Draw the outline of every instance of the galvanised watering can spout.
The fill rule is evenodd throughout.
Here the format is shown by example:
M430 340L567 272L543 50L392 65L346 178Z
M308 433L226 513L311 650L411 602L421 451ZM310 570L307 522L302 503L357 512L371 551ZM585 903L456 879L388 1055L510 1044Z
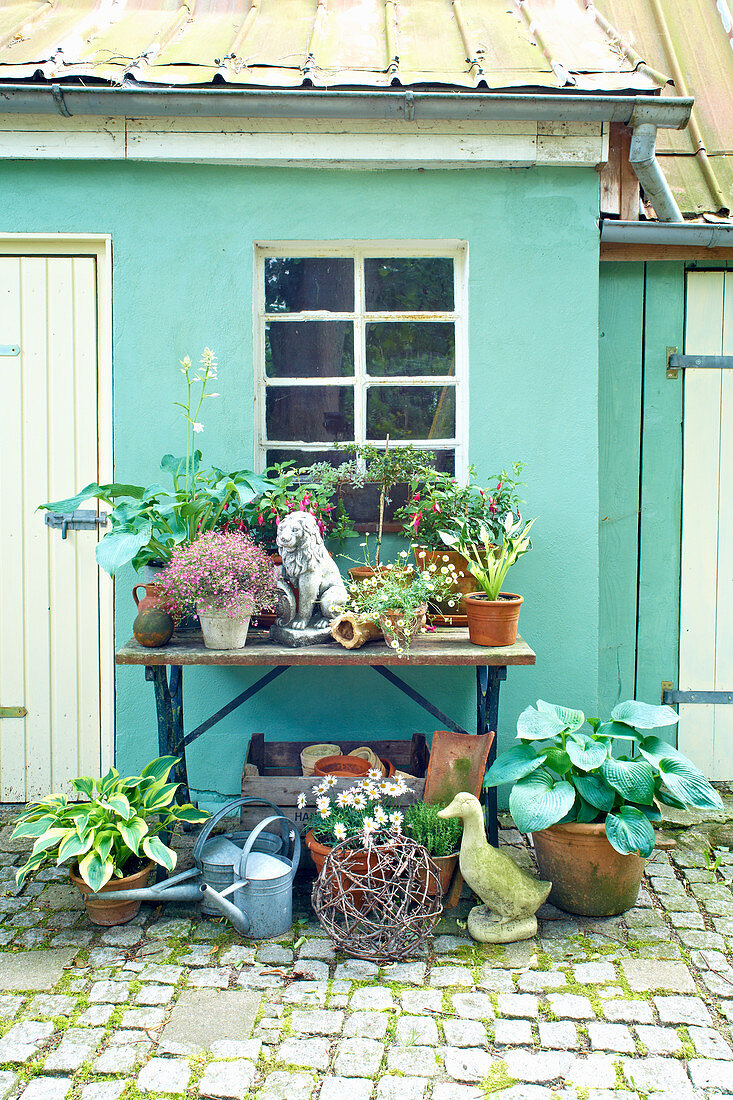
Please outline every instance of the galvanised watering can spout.
M249 933L251 924L248 914L230 902L223 894L218 892L204 882L199 888L199 898L203 895L220 913L228 919L235 929L245 936ZM235 888L239 888L241 884L236 882Z

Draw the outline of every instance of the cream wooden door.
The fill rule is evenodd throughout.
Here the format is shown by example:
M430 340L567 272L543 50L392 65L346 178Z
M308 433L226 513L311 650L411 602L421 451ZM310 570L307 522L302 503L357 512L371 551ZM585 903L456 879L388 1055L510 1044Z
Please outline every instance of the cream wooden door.
M733 368L705 367L684 370L684 449L680 648L679 691L733 693ZM685 353L691 355L733 356L733 272L690 272L687 287ZM679 746L711 779L733 779L733 703L680 703Z
M97 259L91 256L5 254L0 254L0 616L0 707L27 710L25 717L0 717L0 801L20 802L55 791L70 792L69 780L78 775L99 774L111 742L108 670L100 659L100 578L94 555L98 533L92 530L69 530L65 539L44 524L44 513L36 510L41 503L70 495L99 474L98 404ZM104 637L103 660L107 662L108 640ZM105 630L110 629L105 607Z

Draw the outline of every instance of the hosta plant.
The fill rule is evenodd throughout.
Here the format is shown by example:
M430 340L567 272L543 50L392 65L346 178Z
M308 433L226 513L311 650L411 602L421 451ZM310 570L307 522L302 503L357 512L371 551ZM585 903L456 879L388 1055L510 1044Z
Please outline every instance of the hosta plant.
M652 822L660 820L659 802L676 808L723 809L721 798L705 777L686 757L651 731L679 722L678 715L669 707L629 700L615 706L608 721L588 717L579 711L538 700L536 707L529 707L519 716L517 737L520 743L500 755L487 772L485 787L513 782L509 808L520 832L537 832L559 823L605 823L605 833L611 845L622 854L638 853L648 858L654 848L655 836Z
M17 821L12 839L34 839L33 852L16 874L17 883L22 886L27 877L49 863L61 864L67 861L78 861L79 874L92 891L98 891L113 877L121 878L135 871L148 859L172 872L176 863L176 854L161 838L160 833L171 834L180 823L200 823L210 815L189 804L178 805L174 801L179 784L169 783L168 777L178 758L169 756L156 759L146 766L139 776L121 777L114 767L102 778L80 777L72 781L73 788L89 801L72 801L60 793L29 804Z

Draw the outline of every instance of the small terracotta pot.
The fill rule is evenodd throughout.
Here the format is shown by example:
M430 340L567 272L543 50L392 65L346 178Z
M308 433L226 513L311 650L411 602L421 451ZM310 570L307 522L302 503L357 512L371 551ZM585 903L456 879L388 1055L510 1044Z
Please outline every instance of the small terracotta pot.
M497 601L488 600L483 593L473 592L464 597L468 617L469 639L473 644L497 647L514 645L517 637L519 615L523 597L513 593L501 593Z
M553 886L548 899L554 905L570 913L592 917L618 915L633 907L638 895L646 859L636 854L621 854L614 849L606 837L604 824L568 823L551 827L533 834L534 846L541 878L552 882Z
M375 576L382 572L383 567L377 568L369 566L358 566L349 569L348 572L352 581L357 583ZM393 575L398 574L404 574L404 581L406 586L409 585L411 578L414 574L412 570L409 570L405 567L399 567L391 571Z
M447 895L459 858L458 852L442 857L430 855L430 859L436 869L443 898ZM437 885L434 879L429 879L427 885L427 891L430 896L435 896L437 893ZM421 876L424 882L426 876Z
M314 775L321 777L331 775L343 778L352 778L361 779L365 777L370 769L369 762L359 757L338 755L323 758L315 762Z
M127 923L136 916L140 908L140 901L106 901L102 898L89 897L93 893L78 873L78 865L76 862L70 869L70 879L83 896L87 915L94 925L111 926ZM155 864L149 860L137 873L119 878L113 878L98 892L113 891L143 888Z
M138 583L132 587L132 596L139 613L150 608L157 609L159 604L160 592L160 586L156 583ZM146 594L142 598L138 598L137 591L142 588Z

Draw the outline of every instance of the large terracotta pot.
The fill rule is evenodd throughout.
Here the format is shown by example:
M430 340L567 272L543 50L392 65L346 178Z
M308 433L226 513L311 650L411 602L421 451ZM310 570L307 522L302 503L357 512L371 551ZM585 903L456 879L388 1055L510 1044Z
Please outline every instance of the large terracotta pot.
M587 916L608 916L620 914L633 907L638 895L645 862L644 858L636 854L623 855L615 850L606 837L604 824L569 823L556 825L533 834L534 846L541 878L553 882L548 901L567 912Z
M322 844L315 839L311 829L306 834L305 841L316 867L318 874L322 871L326 858L333 848ZM357 873L367 873L374 858L372 851L363 850L349 851L350 861L350 869ZM352 901L356 908L360 908L364 901L364 892L358 888L348 889L351 880L347 876L343 876L343 881L347 888Z
M102 898L89 897L93 893L78 873L78 866L76 862L70 869L70 879L83 896L87 915L92 923L102 926L112 926L130 922L140 910L140 901L106 901ZM143 888L151 871L155 866L152 861L148 861L137 873L119 878L113 878L98 892L113 891Z
M413 546L413 553L418 569L424 570L434 563L437 571L447 565L451 565L459 577L453 586L453 590L461 597L455 610L456 615L466 616L466 611L463 597L468 593L475 591L476 585L475 579L468 569L468 563L465 557L457 551L450 550L446 547L441 550L429 549L423 546Z
M513 645L516 641L518 629L518 620L523 597L513 593L501 593L498 600L488 600L483 593L473 592L464 597L468 618L469 638L472 643L484 646L500 647Z
M322 758L316 761L314 768L314 776L321 777L332 775L341 778L350 778L361 779L365 778L370 768L369 762L359 757L351 756L336 755Z

